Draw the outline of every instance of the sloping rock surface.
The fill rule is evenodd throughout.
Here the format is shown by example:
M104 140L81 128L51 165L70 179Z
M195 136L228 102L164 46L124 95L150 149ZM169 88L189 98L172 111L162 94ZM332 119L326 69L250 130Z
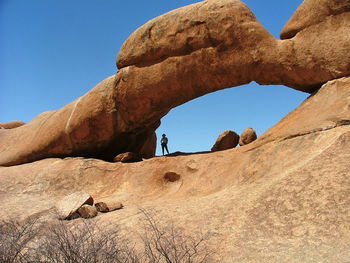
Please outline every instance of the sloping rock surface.
M10 121L12 122L0 123L0 129L11 129L19 127L24 125L25 123L22 121Z
M117 221L127 233L143 229L143 218L139 208L152 210L164 222L171 218L187 232L210 231L212 235L209 246L217 251L215 262L229 263L233 260L240 262L334 262L345 263L349 260L350 240L350 150L350 94L350 78L343 78L328 83L266 133L247 146L222 152L174 157L160 157L133 164L109 163L94 159L73 158L59 159L47 159L28 164L10 167L0 167L0 197L5 213L1 214L1 219L15 217L24 219L31 216L37 216L47 220L55 220L53 208L57 200L74 191L87 191L100 201L110 198L122 202L125 208L115 213L102 214L94 219L101 224L108 223L112 228ZM180 175L179 181L163 181L164 174L170 170Z

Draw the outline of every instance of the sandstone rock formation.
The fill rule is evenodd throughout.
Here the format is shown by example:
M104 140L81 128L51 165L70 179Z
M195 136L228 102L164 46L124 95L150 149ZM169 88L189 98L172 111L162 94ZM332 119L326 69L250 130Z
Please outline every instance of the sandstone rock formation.
M125 234L141 231L144 221L139 209L153 209L162 223L170 219L187 232L211 231L212 236L208 245L217 251L215 262L231 263L233 259L238 262L294 263L333 262L348 262L350 239L349 231L350 179L349 175L350 151L350 78L343 78L329 82L307 99L301 105L255 141L243 147L212 153L164 158L153 158L142 162L129 164L111 163L100 160L83 158L47 159L27 164L9 167L0 167L0 199L6 212L0 215L1 220L12 216L21 219L35 216L48 221L57 219L53 208L57 200L70 193L82 190L92 194L98 201L109 197L122 202L126 208L114 213L107 213L94 218L95 222L115 228L120 223ZM182 179L171 183L164 183L164 175L168 170L180 175Z
M72 219L76 217L77 217L78 209L84 205L93 205L93 198L88 194L84 192L79 191L73 193L66 196L56 204L56 211L59 218L60 219Z
M305 0L299 7L292 17L288 22L284 28L281 33L281 39L286 39L294 37L297 33L306 28L319 23L332 19L334 19L329 17L344 14L342 13L350 12L350 2L347 0ZM347 16L349 18L348 13ZM332 26L335 27L335 25Z
M239 141L239 135L233 131L231 130L225 130L224 132L219 135L215 143L211 149L211 151L218 151L225 150L233 148L237 146Z
M0 129L11 129L19 127L24 125L25 123L22 121L10 121L12 122L0 123Z
M307 92L313 92L322 84L329 80L349 75L350 69L349 12L344 12L337 15L321 17L317 23L305 23L300 32L291 39L280 41L271 36L260 24L247 6L237 0L208 0L175 10L152 20L134 32L125 43L118 55L117 63L119 68L117 74L103 81L85 95L59 110L42 114L28 124L13 130L0 130L0 165L14 165L51 157L81 156L98 158L111 161L117 154L129 151L139 153L141 148L159 125L159 121L170 109L202 95L218 90L255 81L261 84L282 84ZM321 0L320 5L325 6L338 1L332 0L327 2ZM106 128L97 130L102 124ZM19 136L24 140L18 141ZM287 27L286 32L292 30ZM167 94L166 98L160 94Z
M242 146L250 143L256 140L257 138L257 136L255 130L252 128L249 127L245 129L239 137L239 145Z

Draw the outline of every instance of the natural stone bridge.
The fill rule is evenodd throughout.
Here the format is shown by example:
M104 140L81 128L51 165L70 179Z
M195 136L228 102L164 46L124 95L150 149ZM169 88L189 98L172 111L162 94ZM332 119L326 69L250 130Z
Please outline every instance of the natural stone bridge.
M9 166L51 157L82 156L111 160L116 154L128 151L138 152L160 124L160 119L173 108L195 98L211 92L255 81L260 84L282 84L301 91L311 93L329 80L350 75L350 4L348 0L305 0L281 32L282 41L276 39L264 29L247 6L238 0L207 0L169 12L148 22L133 33L124 44L117 58L118 73L104 80L84 96L56 111L45 112L26 125L13 129L0 129L0 165Z

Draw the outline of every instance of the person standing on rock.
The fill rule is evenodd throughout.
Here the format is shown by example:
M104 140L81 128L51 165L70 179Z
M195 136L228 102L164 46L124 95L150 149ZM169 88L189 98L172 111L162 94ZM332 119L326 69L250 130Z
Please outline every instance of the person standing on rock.
M161 142L163 157L164 155L164 149L166 150L169 155L168 146L167 148L168 141L168 137L167 139L166 134L162 134L162 137Z

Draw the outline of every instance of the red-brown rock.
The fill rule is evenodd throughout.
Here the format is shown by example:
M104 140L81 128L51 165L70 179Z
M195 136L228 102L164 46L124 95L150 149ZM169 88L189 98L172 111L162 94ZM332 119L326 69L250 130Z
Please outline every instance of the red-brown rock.
M156 152L157 138L156 134L154 131L151 136L149 136L147 140L145 142L141 148L140 152L139 150L139 155L143 158L148 159L154 157Z
M288 22L283 29L281 33L281 39L286 39L294 37L297 33L308 27L322 22L327 20L329 16L334 16L342 14L350 11L350 4L349 0L304 0L302 4L298 8L291 19ZM337 26L333 25L335 27Z
M222 134L220 134L215 143L211 149L211 151L218 151L225 150L233 148L237 146L239 141L239 135L233 131L229 130L225 130Z
M122 209L124 207L122 203L117 201L104 201L102 202L97 202L95 205L97 211L102 212L110 212L115 210Z
M86 205L81 206L77 211L79 215L83 218L87 219L92 218L97 216L98 212L95 206L84 204Z
M250 143L256 140L257 138L257 136L255 130L252 128L249 127L245 129L240 136L239 143L240 146L242 146Z

